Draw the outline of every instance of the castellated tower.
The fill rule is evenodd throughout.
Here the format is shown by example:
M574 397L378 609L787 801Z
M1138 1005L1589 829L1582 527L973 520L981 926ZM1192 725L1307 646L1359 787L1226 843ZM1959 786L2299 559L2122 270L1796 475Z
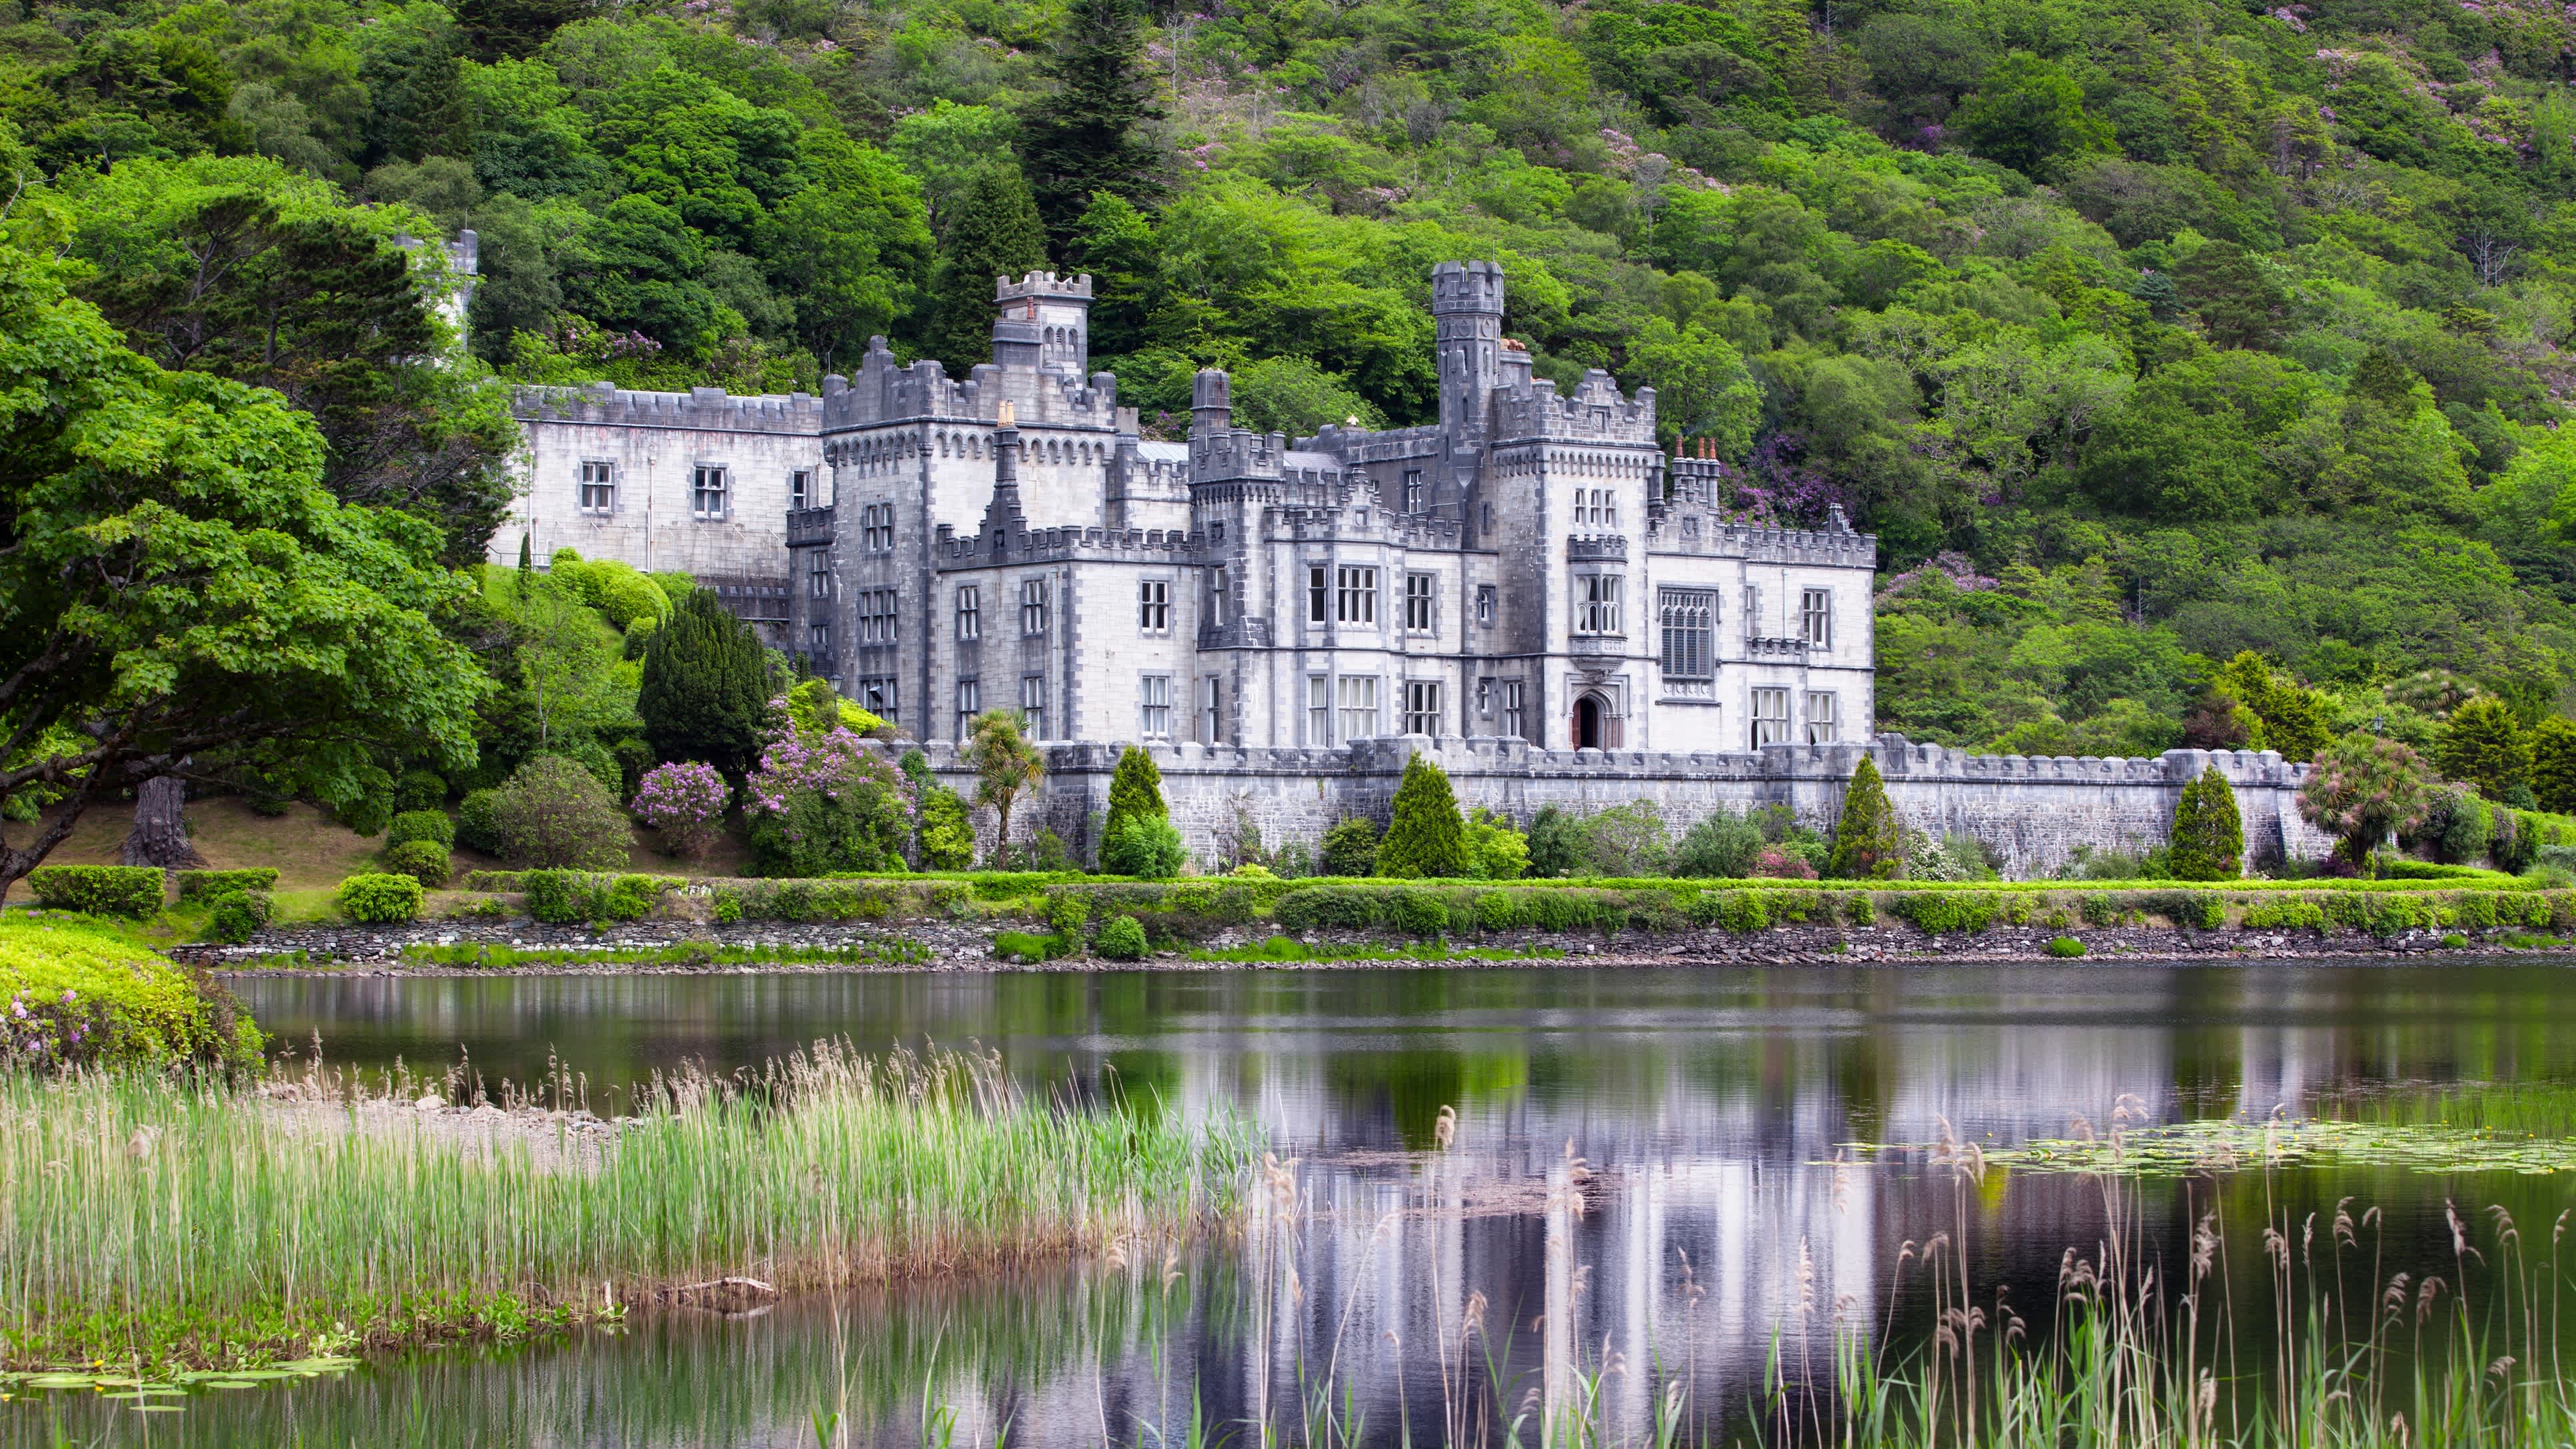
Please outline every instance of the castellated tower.
M1088 314L1093 298L1093 283L1088 273L1066 278L1051 271L1032 271L1017 281L997 276L993 360L1000 365L1033 367L1077 380L1084 376L1088 362Z
M1484 261L1440 263L1433 271L1432 310L1435 316L1439 393L1439 424L1442 432L1459 444L1480 448L1484 440L1490 392L1501 383L1501 332L1505 309L1505 278L1500 264Z

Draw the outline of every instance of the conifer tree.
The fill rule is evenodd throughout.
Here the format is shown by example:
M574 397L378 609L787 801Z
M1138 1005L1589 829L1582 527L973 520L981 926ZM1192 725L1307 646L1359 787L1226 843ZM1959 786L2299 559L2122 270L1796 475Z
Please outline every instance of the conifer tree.
M1168 809L1162 795L1159 769L1146 751L1134 745L1125 747L1114 773L1110 788L1108 812L1103 828L1103 839L1114 834L1132 818L1168 818Z
M2505 702L2491 696L2479 696L2454 707L2438 738L2434 751L2436 762L2449 779L2474 784L2485 799L2500 800L2515 786L2529 784L2533 761L2532 742Z
M1378 853L1378 874L1391 877L1453 877L1467 874L1462 845L1463 823L1446 772L1417 752L1410 758L1394 800L1391 825Z
M1158 768L1145 750L1132 745L1125 748L1112 779L1108 814L1104 823L1098 855L1101 870L1151 879L1167 878L1178 872L1184 853L1180 836L1169 820Z
M1902 864L1903 832L1873 761L1864 755L1850 781L1835 834L1830 863L1831 874L1841 879L1894 879Z
M937 305L930 350L958 377L975 365L990 361L992 328L996 315L995 278L1020 275L1047 265L1046 237L1026 179L1006 161L984 167L948 225L941 246L936 282Z
M2241 874L2243 839L2241 815L2230 784L2213 764L2185 786L2176 806L2171 829L2170 865L2176 879L2195 881L2235 879Z
M703 760L739 780L759 758L768 713L769 683L765 652L751 629L730 613L712 591L701 588L688 595L670 621L657 628L646 643L636 705L646 739L660 760Z
M2557 715L2544 720L2532 735L2531 785L2541 809L2562 813L2576 813L2576 723Z
M1155 80L1142 66L1143 26L1133 0L1074 0L1047 68L1058 89L1037 103L1027 123L1024 151L1029 177L1049 236L1068 243L1097 193L1107 193L1141 205L1157 199L1165 189L1158 172L1158 153L1143 128L1163 115L1154 102Z

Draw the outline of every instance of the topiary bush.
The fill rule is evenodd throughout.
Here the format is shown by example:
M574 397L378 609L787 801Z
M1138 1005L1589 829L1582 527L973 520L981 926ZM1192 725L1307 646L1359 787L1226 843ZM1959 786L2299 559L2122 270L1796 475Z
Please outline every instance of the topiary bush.
M1446 772L1417 752L1409 758L1393 803L1391 825L1377 852L1377 872L1394 878L1455 877L1468 874L1463 847L1463 822Z
M386 872L411 877L425 889L445 889L452 877L452 863L448 852L433 840L415 839L391 847L379 854L377 863Z
M341 913L350 920L370 924L387 924L413 921L418 915L423 901L423 889L420 881L407 874L369 873L349 876L338 887L336 898Z
M2169 867L2176 879L2195 881L2234 879L2242 873L2243 837L2241 814L2230 784L2212 763L2182 789L2171 825Z
M1142 925L1133 916L1121 915L1110 919L1101 929L1094 943L1094 953L1107 959L1127 961L1140 960L1148 951L1148 941Z
M174 872L178 900L182 905L244 891L265 892L275 888L279 873L274 867L230 870L185 869Z
M1883 781L1873 761L1864 754L1848 784L1833 843L1829 874L1846 879L1891 879L1901 871L1904 832L1885 791Z
M456 842L455 823L443 810L423 809L403 812L394 816L387 829L386 840L388 848L423 842L435 844L442 853L453 848Z
M333 807L334 818L361 838L372 838L385 830L394 812L392 802L383 796L371 793Z
M48 908L96 915L146 918L158 913L164 902L167 874L161 867L65 865L40 867L29 873L26 880L37 900Z

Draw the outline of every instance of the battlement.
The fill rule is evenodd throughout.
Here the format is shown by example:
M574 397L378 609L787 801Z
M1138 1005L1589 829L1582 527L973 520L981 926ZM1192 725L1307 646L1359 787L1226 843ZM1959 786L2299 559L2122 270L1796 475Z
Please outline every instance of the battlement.
M1500 316L1505 310L1505 275L1501 264L1489 261L1442 262L1434 267L1432 309L1435 315L1446 313L1480 313Z
M839 430L891 423L967 420L992 425L1004 400L1014 401L1023 427L1049 425L1117 431L1122 427L1114 374L1099 371L1085 379L1055 371L1008 371L990 364L978 365L966 380L950 380L943 364L933 358L898 365L882 336L875 336L855 376L827 376L822 397L824 428Z
M1083 559L1149 562L1184 562L1198 547L1197 535L1178 529L1112 529L1089 526L1069 526L1027 529L1007 559L996 558L984 533L957 538L952 524L938 526L934 549L936 565L942 569L981 567L1001 563L1053 562Z
M1281 476L1289 449L1285 434L1256 434L1247 430L1231 428L1194 434L1190 441L1192 483L1238 479L1276 479Z
M1853 531L1838 504L1830 508L1826 529L1785 529L1748 522L1713 519L1698 538L1681 536L1667 515L1650 540L1650 552L1669 554L1693 554L1787 564L1815 564L1865 568L1876 567L1876 536Z
M1006 276L996 277L996 304L1032 298L1090 303L1093 298L1093 283L1090 275L1062 276L1053 271L1032 270L1016 281Z
M1621 443L1660 447L1655 435L1657 413L1654 389L1641 387L1633 397L1621 394L1614 379L1603 369L1590 369L1569 396L1560 396L1552 379L1538 379L1496 390L1494 436L1498 441L1569 440Z
M818 436L825 416L822 400L802 392L780 395L732 395L722 388L700 387L686 393L626 390L606 381L579 386L525 385L512 389L512 415L524 423L555 422L684 430Z

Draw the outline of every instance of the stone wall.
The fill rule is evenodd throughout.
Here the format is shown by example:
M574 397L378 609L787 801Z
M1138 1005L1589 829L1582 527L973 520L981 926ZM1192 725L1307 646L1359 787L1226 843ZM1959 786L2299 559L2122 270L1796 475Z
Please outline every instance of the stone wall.
M1547 750L1517 739L1389 737L1323 751L1184 744L1151 746L1176 823L1190 849L1204 859L1225 853L1240 817L1257 826L1266 845L1315 840L1344 816L1363 815L1384 825L1404 766L1414 751L1425 753L1448 773L1462 810L1485 806L1523 826L1548 804L1578 816L1643 799L1653 801L1675 835L1713 810L1785 804L1803 824L1829 832L1839 814L1846 783L1865 751L1876 761L1897 811L1917 830L1971 833L2001 854L2010 878L2042 877L2068 861L2079 848L2137 851L2163 844L2181 788L2212 762L2236 789L2250 862L2323 858L2332 842L2297 816L2296 794L2309 769L2271 752L2170 751L2155 759L1975 755L1884 734L1866 745L1768 746L1756 752L1683 754ZM1121 747L1078 744L1048 747L1049 772L1041 802L1016 812L1015 831L1023 837L1043 824L1089 855ZM953 746L928 746L932 763L952 785L971 795L972 778L956 768Z

